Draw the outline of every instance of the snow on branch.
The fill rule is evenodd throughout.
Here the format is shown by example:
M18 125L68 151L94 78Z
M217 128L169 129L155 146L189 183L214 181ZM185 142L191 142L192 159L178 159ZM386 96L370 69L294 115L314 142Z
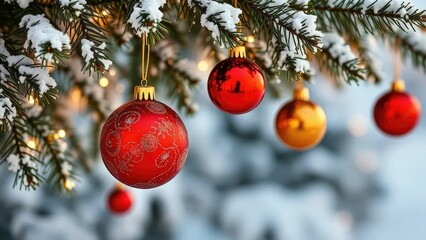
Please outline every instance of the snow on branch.
M72 18L77 17L84 11L85 11L85 5L87 4L86 0L59 0L60 5L62 10L65 14L66 15L71 16L70 19L74 19Z
M426 35L420 29L416 29L416 31L406 31L408 32L398 31L397 36L400 40L401 45L404 56L410 57L413 64L417 67L423 68L426 72L426 44L425 46L426 39Z
M9 98L3 95L3 89L0 88L0 125L2 125L2 127L7 126L11 123L12 123L17 114L16 108L12 105L12 103ZM1 88L1 84L0 86Z
M316 54L323 59L318 60L322 67L323 66L327 68L331 75L335 77L340 78L347 82L362 80L365 79L365 71L362 67L361 69L359 60L356 56L352 51L349 45L347 45L342 37L335 33L325 33L323 39L323 49L322 54Z
M52 88L56 88L56 82L49 74L47 68L38 67L34 65L34 61L26 56L20 55L12 55L7 58L8 65L10 68L14 68L18 70L19 74L20 74L19 81L22 84L26 82L37 84L39 93L42 95Z
M166 0L152 0L148 1L144 0L139 0L139 2L134 5L131 15L127 21L132 27L140 38L144 32L145 34L154 33L160 28L165 28L160 24L164 13L159 9L166 4Z
M33 60L23 55L12 55L7 51L4 40L0 37L0 78L3 83L7 81L7 77L10 76L10 71L15 71L17 74L19 83L22 84L26 82L37 87L39 94L42 95L52 88L56 87L56 82L49 74L47 68L41 67L35 65Z
M239 16L243 12L239 9L234 7L229 4L225 3L219 3L215 1L209 0L187 0L187 4L188 4L190 8L198 9L201 13L200 22L202 26L207 28L211 33L214 40L219 42L220 45L233 45L238 41L239 35L237 31L237 25L239 22Z
M283 45L282 48L286 48L305 53L305 48L306 48L315 53L322 45L321 41L322 33L317 29L316 16L304 13L304 9L296 10L290 7L290 1L284 0L255 0L251 1L247 0L240 0L239 3L243 10L246 16L244 19L246 24L259 33L263 33L267 39L277 38L279 44ZM297 6L302 7L307 1L296 1ZM293 45L292 48L288 46Z
M19 6L20 8L24 9L28 7L30 3L34 1L35 0L5 0L6 3L11 3L16 2Z
M83 58L85 63L83 68L86 70L89 70L89 72L93 71L102 70L100 71L107 70L112 64L112 62L109 57L106 56L103 51L106 47L105 41L99 45L97 47L94 42L91 41L86 39L82 39L81 41L82 47L81 46L82 56Z
M34 15L29 14L24 16L19 24L19 28L26 28L27 32L27 38L24 44L24 48L32 47L35 51L35 55L38 60L43 61L52 61L57 62L57 61L61 55L67 54L67 52L70 48L70 41L69 36L56 29L52 26L47 18L45 18L44 14Z
M389 32L393 32L394 26L398 27L401 31L407 31L414 28L414 26L423 26L423 20L425 17L425 11L422 11L415 7L410 1L404 0L322 0L312 1L311 9L318 17L322 27L331 30L335 30L340 33L347 32L353 32L361 34L360 29L372 34L379 32L384 33Z

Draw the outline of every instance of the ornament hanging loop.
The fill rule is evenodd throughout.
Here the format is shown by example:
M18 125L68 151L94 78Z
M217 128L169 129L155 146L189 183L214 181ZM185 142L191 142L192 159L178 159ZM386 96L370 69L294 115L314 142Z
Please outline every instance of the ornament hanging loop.
M142 43L142 58L141 77L141 85L143 86L147 86L148 81L147 79L148 73L148 69L150 58L150 46L147 42L146 35L146 33L142 33L142 39L141 37Z
M394 81L397 81L401 79L401 78L402 58L400 48L400 42L399 38L395 37L393 49L394 67Z

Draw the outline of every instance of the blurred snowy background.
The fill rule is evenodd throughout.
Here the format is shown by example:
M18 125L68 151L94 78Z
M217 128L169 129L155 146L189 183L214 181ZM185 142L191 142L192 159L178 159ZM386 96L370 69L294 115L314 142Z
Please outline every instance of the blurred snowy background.
M381 85L362 83L358 86L348 86L338 89L328 80L317 76L313 84L308 84L312 100L323 106L328 118L328 131L322 143L314 149L304 152L295 152L281 145L275 136L273 125L275 114L281 105L290 98L292 90L288 88L284 98L276 100L266 97L258 108L250 113L240 116L229 116L216 109L208 98L205 80L199 87L197 99L200 106L196 117L183 117L190 139L190 154L184 169L177 177L163 187L151 190L130 189L135 201L132 209L125 215L111 215L106 206L107 193L114 187L115 181L100 160L89 175L82 174L74 195L70 198L56 195L46 186L35 192L27 192L12 188L13 177L4 165L0 169L0 239L38 240L67 239L90 240L94 239L191 240L314 240L375 240L426 239L426 190L422 183L426 182L426 159L423 151L426 144L426 118L422 118L417 128L410 134L397 138L388 137L377 131L372 118L372 109L378 97L388 90L392 76L392 57L388 52L381 57L386 79ZM426 105L426 75L406 64L402 75L407 85L407 90L418 97L424 108ZM417 0L419 5L426 9L426 4ZM174 105L160 97L161 101Z

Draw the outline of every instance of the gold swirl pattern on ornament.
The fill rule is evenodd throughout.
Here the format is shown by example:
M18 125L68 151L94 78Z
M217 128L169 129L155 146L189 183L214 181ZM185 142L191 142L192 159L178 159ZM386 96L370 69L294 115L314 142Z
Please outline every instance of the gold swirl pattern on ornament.
M117 131L113 131L108 134L106 138L106 150L109 155L113 157L117 155L120 151L121 145L121 137Z
M144 153L143 153L142 149L139 148L139 144L135 142L129 142L123 147L130 150L126 153L125 157L127 157L128 158L130 163L129 166L130 166L134 165L131 163L138 163L142 161L144 157Z
M157 125L150 127L154 130L154 134L159 136L160 137L164 138L163 139L167 136L172 136L171 131L173 131L173 123L165 118L160 118L159 121L157 121L153 122Z
M127 154L125 154L124 156L123 154L123 159L116 159L115 161L115 165L121 173L126 174L124 175L129 175L130 172L132 172L130 168L129 170L129 164L130 160L125 160L129 158L127 158Z
M184 165L188 156L188 148L186 148L181 154L178 160L177 166L177 170L180 170Z
M114 164L109 161L104 161L106 167L110 172L113 176L117 176L118 173L116 168Z
M143 189L153 188L157 186L158 185L152 182L148 182L146 183L137 183L130 185L133 187Z
M155 114L165 114L167 111L166 107L162 104L157 102L149 102L146 106L146 108L150 111Z
M132 125L137 122L141 119L141 116L139 112L133 111L126 111L117 117L115 123L115 127L122 130L124 129L129 130Z
M143 135L140 141L140 146L143 151L149 152L153 152L158 148L159 142L158 138L152 134L148 133L150 134L147 134Z
M167 163L174 163L171 165L175 165L176 160L177 156L177 149L173 148L169 148L171 149L164 149L165 151L160 154L156 159L155 162L155 166L158 168L163 168L169 164Z

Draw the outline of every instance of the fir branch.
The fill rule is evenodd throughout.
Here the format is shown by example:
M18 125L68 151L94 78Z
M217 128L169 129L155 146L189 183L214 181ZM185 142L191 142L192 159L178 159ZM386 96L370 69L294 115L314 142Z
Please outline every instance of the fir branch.
M336 79L340 79L348 83L354 82L357 83L361 80L365 80L364 73L364 69L360 68L359 59L354 59L341 64L337 58L332 55L329 48L325 48L321 54L317 54L315 55L319 64L321 68L327 70L330 75Z
M405 2L401 1L395 2L391 0L378 0L370 4L365 0L336 0L330 4L330 0L320 0L316 1L310 1L308 11L313 12L318 18L318 22L322 29L329 31L333 30L342 33L355 33L359 35L366 33L374 34L379 33L384 34L389 33L394 33L394 26L403 31L407 31L416 27L414 26L424 26L424 21L426 17L425 11L421 11L413 6L409 1ZM383 4L379 9L379 4ZM399 7L394 7L395 3Z
M423 69L426 73L426 50L425 45L426 36L418 30L415 32L408 32L406 33L400 32L396 35L397 39L395 40L399 41L402 53L404 58L408 58L411 59L412 64L417 67Z
M287 4L283 5L274 4L274 0L256 0L252 1L244 0L240 0L239 4L245 15L243 18L244 25L248 26L262 36L268 41L274 40L278 42L278 45L283 45L279 48L288 48L293 49L297 52L305 53L305 47L312 52L316 52L317 48L321 46L321 33L314 28L316 28L311 21L315 21L313 16L307 15L301 11L297 11L291 8Z
M158 41L164 38L166 33L167 33L167 29L163 22L163 21L167 21L161 17L156 15L162 15L160 9L166 2L162 3L156 2L153 3L158 6L158 13L154 14L146 9L148 4L151 9L153 2L147 2L136 0L132 0L129 5L128 11L124 19L128 23L132 26L138 36L141 37L143 33L147 35L148 44L153 45Z
M200 80L194 76L192 70L195 66L191 68L191 63L186 59L178 59L175 55L170 53L173 47L173 43L165 42L157 45L152 49L152 53L151 55L153 59L161 69L158 76L159 79L167 79L167 84L169 88L169 92L168 93L171 98L177 99L178 108L179 110L184 109L188 115L194 114L198 109L198 107L192 98L192 91L198 84Z
M323 39L324 45L321 54L316 54L319 63L321 67L325 67L328 71L333 77L338 78L348 83L354 82L358 83L359 80L365 80L365 70L360 65L360 61L352 51L350 47L345 42L342 37L335 33L325 33Z
M222 16L225 10L220 12L211 13L208 11L211 4L219 5L216 1L211 1L206 3L202 1L198 0L192 0L189 4L188 0L182 0L180 8L180 16L189 18L187 20L193 24L196 20L200 21L203 26L207 28L212 32L212 36L219 45L227 48L231 48L243 44L243 34L238 30L239 26L235 26L235 29L230 28L228 25L229 24ZM228 7L228 5L224 5L223 8ZM216 33L215 29L219 30ZM227 10L230 11L229 7Z
M350 43L351 47L358 52L359 59L362 66L364 66L365 71L367 79L368 79L375 83L380 83L384 78L382 70L378 58L379 53L375 51L376 43L376 39L373 38L373 36L365 35L358 38L351 38Z

